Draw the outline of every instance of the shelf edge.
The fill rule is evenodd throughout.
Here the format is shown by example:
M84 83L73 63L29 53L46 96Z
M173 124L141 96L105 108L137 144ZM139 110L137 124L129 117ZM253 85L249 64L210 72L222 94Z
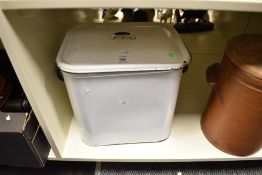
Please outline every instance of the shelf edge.
M224 1L218 0L166 0L162 1L158 0L146 0L140 1L142 0L123 1L117 0L119 1L105 0L101 1L91 0L87 1L79 0L74 1L68 0L63 1L61 0L57 0L53 1L49 0L15 0L11 1L5 0L0 0L0 7L5 10L16 9L37 9L68 8L94 8L113 7L122 8L120 7L138 8L136 7L143 8L174 8L201 9L224 10L239 11L262 12L262 1L260 0L245 1L241 0L222 0Z

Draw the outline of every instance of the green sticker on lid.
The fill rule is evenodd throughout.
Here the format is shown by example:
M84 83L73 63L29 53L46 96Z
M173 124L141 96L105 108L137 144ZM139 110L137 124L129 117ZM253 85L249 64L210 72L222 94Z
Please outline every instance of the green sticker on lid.
M168 54L169 58L174 58L175 56L175 52L171 51L169 51Z

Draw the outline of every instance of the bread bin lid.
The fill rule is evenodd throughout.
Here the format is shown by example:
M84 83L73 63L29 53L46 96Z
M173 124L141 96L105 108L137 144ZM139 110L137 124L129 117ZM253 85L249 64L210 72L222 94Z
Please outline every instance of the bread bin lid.
M166 24L154 23L107 23L105 24L89 24L76 27L68 31L60 49L56 60L58 67L63 71L73 73L84 73L107 72L132 71L144 71L165 70L180 69L189 64L191 60L190 55L173 27Z
M226 54L232 62L242 70L247 73L257 78L262 79L262 35L256 34L245 34L236 37L229 41L226 51Z

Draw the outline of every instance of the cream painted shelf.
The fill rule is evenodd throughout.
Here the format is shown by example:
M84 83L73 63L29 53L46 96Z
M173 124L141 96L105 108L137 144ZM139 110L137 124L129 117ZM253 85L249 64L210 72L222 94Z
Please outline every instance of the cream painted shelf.
M251 156L247 157L235 157L218 150L207 141L201 131L199 123L200 121L200 115L194 114L179 114L174 116L174 125L171 134L167 140L155 143L150 143L130 144L94 147L88 146L83 143L79 135L79 128L75 120L72 121L69 134L61 160L80 161L107 161L114 162L112 161L145 162L177 162L200 161L212 161L235 160L258 160L262 158L262 150ZM55 159L49 158L52 160L57 160Z
M55 62L57 53L66 31L76 25L91 22L99 22L99 11L90 7L116 6L129 7L179 7L198 8L204 4L201 8L205 8L241 10L243 5L249 6L244 10L255 11L262 11L261 1L213 1L209 0L199 1L180 1L176 0L170 1L136 1L129 2L108 0L96 2L92 1L73 1L21 0L14 0L10 1L0 1L0 36L16 72L46 136L52 147L49 158L54 160L119 161L190 161L262 159L262 151L250 157L241 158L228 155L215 148L205 139L200 128L200 117L209 95L211 87L205 82L205 71L210 64L221 60L227 40L235 35L246 32L261 33L262 29L261 21L262 17L261 13L218 11L210 11L210 16L216 27L214 31L180 35L192 55L193 60L187 73L183 75L181 83L172 132L168 139L158 143L136 144L95 147L84 145L80 138L79 128L75 121L64 83L57 78ZM228 4L234 4L230 8ZM68 7L72 9L63 9ZM30 10L22 10L28 8Z

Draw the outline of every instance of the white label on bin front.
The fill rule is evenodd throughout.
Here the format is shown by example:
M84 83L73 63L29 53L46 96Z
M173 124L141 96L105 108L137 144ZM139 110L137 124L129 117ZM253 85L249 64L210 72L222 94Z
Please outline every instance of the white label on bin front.
M83 95L87 95L91 90L90 89L86 87L82 87L81 90L81 94Z
M124 99L124 98L120 99L119 98L119 102L121 105L125 105L129 104L129 99L127 98Z

